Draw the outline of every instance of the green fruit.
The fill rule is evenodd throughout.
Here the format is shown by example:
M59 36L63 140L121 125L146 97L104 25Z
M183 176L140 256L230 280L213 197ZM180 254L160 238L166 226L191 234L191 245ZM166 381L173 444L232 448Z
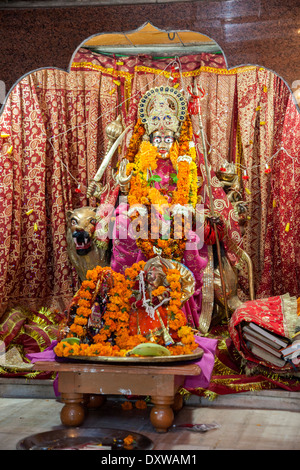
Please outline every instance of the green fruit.
M171 354L169 350L165 347L157 344L155 343L141 343L135 347L130 351L127 354L127 356L135 355L144 356L170 356Z
M70 344L80 344L80 339L75 337L68 337L70 338L66 338L62 339L62 342L66 342Z

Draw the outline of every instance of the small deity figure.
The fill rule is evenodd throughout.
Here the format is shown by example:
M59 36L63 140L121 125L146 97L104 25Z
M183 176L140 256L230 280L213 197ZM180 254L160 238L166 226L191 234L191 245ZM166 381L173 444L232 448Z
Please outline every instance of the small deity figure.
M132 293L133 295L132 313L130 319L130 328L131 334L141 334L152 341L161 336L163 344L170 345L174 343L176 336L170 327L169 322L169 317L172 317L172 313L178 313L186 301L193 295L195 287L195 281L192 272L182 264L171 260L157 256L147 261L143 269L139 274L139 281ZM171 304L175 296L175 287L179 293L176 302L177 306L173 312L168 311L175 308ZM175 275L171 283L168 277L168 272L171 276L174 271Z

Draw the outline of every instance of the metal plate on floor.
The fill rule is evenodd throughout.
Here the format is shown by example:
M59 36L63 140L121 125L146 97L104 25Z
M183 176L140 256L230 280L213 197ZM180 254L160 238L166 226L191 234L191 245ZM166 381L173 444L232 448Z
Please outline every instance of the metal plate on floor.
M149 450L153 449L153 442L148 438L141 434L124 430L104 428L70 428L45 432L28 436L17 443L17 450L89 450L108 451L117 449L120 450ZM132 441L127 446L127 440Z

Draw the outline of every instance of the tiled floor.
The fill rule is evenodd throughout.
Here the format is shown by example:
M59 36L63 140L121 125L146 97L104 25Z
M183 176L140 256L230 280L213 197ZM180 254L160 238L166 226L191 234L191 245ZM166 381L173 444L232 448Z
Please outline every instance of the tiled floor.
M174 424L193 423L217 423L219 428L203 433L195 432L185 429L172 428L167 433L159 434L155 432L149 420L150 406L145 410L132 409L128 411L122 410L120 398L109 397L104 406L96 410L89 410L84 425L84 427L122 429L143 434L152 440L156 450L300 450L300 430L299 399L297 394L283 391L272 391L261 394L242 394L222 397L214 403L194 397L187 401L181 411L175 414ZM60 401L53 398L0 398L0 450L14 450L20 440L32 434L63 428L60 421L60 411L63 405Z

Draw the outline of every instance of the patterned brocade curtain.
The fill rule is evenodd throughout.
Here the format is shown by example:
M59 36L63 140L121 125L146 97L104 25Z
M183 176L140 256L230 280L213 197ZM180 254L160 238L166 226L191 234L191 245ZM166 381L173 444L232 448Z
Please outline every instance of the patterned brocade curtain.
M254 277L255 291L257 291L264 264L264 254L266 230L266 219L270 189L270 174L266 172L266 165L272 166L273 138L274 114L274 74L264 69L256 67L237 75L237 115L242 152L239 156L240 173L246 178L243 182L244 192L244 198L247 202L249 219L243 241L245 250L251 258L254 268Z
M46 69L37 71L23 78L14 88L9 96L0 120L0 130L9 136L0 140L1 149L0 222L0 271L0 316L8 307L19 305L37 310L43 306L62 310L67 306L77 288L77 277L70 265L66 249L66 210L86 204L85 191L88 175L94 175L98 167L97 156L104 140L97 119L101 113L99 95L106 82L100 80L99 73L82 72L69 74L55 69ZM76 192L79 185L82 189L81 193Z
M245 250L252 259L254 270L255 295L259 298L286 294L300 296L299 269L300 265L299 256L299 191L300 163L299 154L300 132L300 115L292 99L292 95L282 79L270 71L257 67L237 76L238 104L238 120L242 151L240 158L241 167L248 179L243 182L245 199L248 205L249 220L243 241Z
M276 77L274 88L275 112L274 129L273 152L272 168L270 184L270 191L267 209L264 260L260 283L258 287L258 294L261 298L271 295L283 295L288 293L292 296L300 297L300 189L300 115L293 101L291 93L282 81Z
M39 70L23 78L10 93L0 120L0 130L10 136L0 139L0 272L0 317L9 306L23 305L36 310L43 306L61 310L66 309L78 286L78 279L68 259L66 236L66 210L87 205L86 188L99 167L107 146L105 127L121 113L124 126L136 123L138 99L150 87L170 83L172 59L154 60L148 57L109 58L80 49L76 55L70 73L54 69ZM279 123L279 99L274 103L264 89L272 90L275 86L270 74L253 67L227 71L223 57L205 54L180 59L180 70L173 73L183 80L185 87L200 84L205 90L205 96L201 103L203 122L210 163L214 172L226 160L235 161L235 143L232 138L232 131L237 129L237 104L244 165L255 167L259 161L265 162L276 150L280 140L278 123L276 146L272 137L272 112ZM261 292L276 291L266 272L266 267L276 268L276 261L270 252L274 223L267 195L271 182L261 183L265 174L263 166L247 181L254 198L249 201L252 214L259 214L258 219L252 218L245 240L255 262L257 287L263 276ZM268 124L259 126L260 146L258 154L257 145L249 148L250 130L258 126L258 112L262 113L259 120ZM299 117L293 110L293 105L289 102L290 115L286 113L284 124L287 131L291 122L298 126ZM292 183L287 177L285 196L273 178L274 189L282 199L287 198ZM113 183L109 166L104 178L104 183ZM290 136L286 135L291 152L298 152ZM287 154L280 152L280 160L285 166ZM123 153L131 136L130 131L123 146ZM272 170L279 170L274 158ZM97 205L93 197L88 204ZM254 85L254 79L259 79L259 86ZM297 209L290 207L294 217ZM299 180L299 174L295 174L295 182ZM241 244L241 239L235 239L237 245ZM255 121L253 111L260 106L261 110L255 111ZM255 243L259 243L258 252ZM218 186L217 191L224 191Z

